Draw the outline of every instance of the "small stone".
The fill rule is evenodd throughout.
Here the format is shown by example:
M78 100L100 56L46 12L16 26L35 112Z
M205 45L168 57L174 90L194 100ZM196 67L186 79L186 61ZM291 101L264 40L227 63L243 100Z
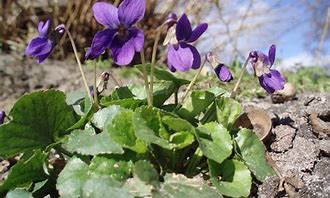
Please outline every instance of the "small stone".
M276 137L274 143L271 144L271 149L276 152L282 152L286 151L290 148L292 147L292 142L295 135L295 129L287 125L280 125L273 129L273 133L274 133Z
M272 102L275 103L283 103L287 101L293 100L295 98L296 94L296 89L294 85L290 83L286 83L283 90L278 90L273 94L271 96Z
M280 154L272 153L272 156L277 165L282 171L284 177L290 176L290 174L288 173L295 172L301 172L310 171L313 169L314 165L318 158L319 152L320 152L318 144L315 141L306 139L304 139L304 138L297 136L293 142L293 147L286 152Z

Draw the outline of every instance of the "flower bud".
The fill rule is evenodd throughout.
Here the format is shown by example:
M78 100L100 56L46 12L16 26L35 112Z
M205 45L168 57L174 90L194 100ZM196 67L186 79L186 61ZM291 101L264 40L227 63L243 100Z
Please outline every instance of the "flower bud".
M206 54L206 59L209 63L214 69L214 71L219 79L220 81L225 82L230 82L233 78L233 77L230 71L226 65L220 62L216 56L211 52L210 52Z

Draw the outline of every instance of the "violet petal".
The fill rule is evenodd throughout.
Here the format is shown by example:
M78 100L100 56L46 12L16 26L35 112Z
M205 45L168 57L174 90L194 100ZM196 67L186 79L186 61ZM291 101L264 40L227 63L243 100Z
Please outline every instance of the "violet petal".
M43 21L41 21L39 22L38 27L39 36L43 38L47 38L47 36L49 33L51 24L51 20L49 18L46 22L45 24Z
M132 62L133 59L135 54L135 39L132 37L125 41L123 41L116 37L119 37L117 36L116 36L113 41L111 45L112 54L114 59L115 63L119 65L127 65Z
M169 68L173 67L177 70L182 71L187 71L192 67L194 58L193 56L193 52L191 50L188 46L185 46L184 49L181 45L177 47L177 49L173 46L175 45L169 45L168 49L168 53L167 56Z
M91 46L86 53L85 58L88 59L94 59L101 55L106 49L110 47L111 43L113 40L115 33L116 35L116 30L110 29L106 29L96 33L93 39Z
M4 123L4 118L5 120L6 115L4 111L0 111L0 125Z
M126 26L126 27L130 27L143 18L145 13L146 8L146 4L145 0L124 0L120 5L118 10L118 14L120 22Z
M38 63L41 63L45 61L48 57L52 51L55 46L53 46L51 50L47 53L42 55L37 56L38 60Z
M118 17L118 8L108 3L102 2L98 2L93 5L93 10L94 16L98 23L99 23L110 28L116 28L120 23Z
M223 64L219 64L214 70L217 76L221 81L226 82L230 82L233 78L233 77L230 71L227 66Z
M197 40L207 29L208 28L208 24L204 23L199 25L192 31L192 33L189 39L188 38L188 42L193 42Z
M43 55L48 53L52 50L53 46L50 41L50 40L46 38L42 38L38 37L31 40L31 41L28 45L25 50L25 54L28 56L38 56Z
M201 65L201 57L198 51L194 46L187 44L181 44L181 46L182 46L186 47L185 46L189 47L193 55L193 62L191 68L194 69L198 69Z
M274 44L270 46L268 54L268 59L271 67L273 64L274 64L276 55L276 47Z
M285 89L284 88L285 80L283 76L281 75L279 71L275 70L271 70L271 73L269 74L263 74L263 75L259 77L259 81L262 87L269 93L274 93L274 91L279 90Z
M191 37L192 31L191 25L189 20L186 15L187 14L183 14L181 18L178 21L176 28L176 36L178 41L186 41Z
M137 28L133 28L129 30L130 34L131 37L133 38L135 50L136 52L140 52L143 49L144 45L144 34L142 30Z

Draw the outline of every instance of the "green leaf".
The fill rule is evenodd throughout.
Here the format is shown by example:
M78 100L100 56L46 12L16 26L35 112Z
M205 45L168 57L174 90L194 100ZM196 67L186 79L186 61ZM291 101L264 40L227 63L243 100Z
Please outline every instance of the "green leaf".
M129 161L130 162L124 161L118 161L113 159L109 159L105 157L94 157L90 165L90 172L94 174L95 175L101 175L109 176L113 179L117 181L122 182L126 181L130 176L133 167L133 163Z
M139 179L147 184L150 184L156 187L160 186L159 185L159 176L157 172L153 166L149 161L143 160L139 160L141 161L136 162L134 166L134 173Z
M96 127L103 130L103 129L105 126L106 122L111 122L112 120L119 111L121 111L121 109L119 106L115 106L115 105L113 106L109 106L111 107L104 108L95 113L92 118L91 121Z
M213 103L204 114L203 118L199 121L203 124L210 122L218 121L217 120L217 107L216 103Z
M85 92L80 90L75 90L77 91L70 92L66 94L66 98L65 100L68 105L79 105L84 99L86 95L86 93Z
M161 185L161 189L158 191L153 191L152 196L154 198L186 198L190 197L207 198L221 198L222 196L212 189L200 179L189 179L182 175L171 174L167 174L164 178L165 182Z
M33 198L32 193L24 190L22 189L16 189L7 193L6 198Z
M151 197L151 193L154 188L152 185L149 185L142 181L139 178L135 177L134 177L127 180L124 186L134 197Z
M155 77L159 80L172 81L176 86L178 88L183 85L184 85L191 83L187 80L179 78L176 77L169 72L165 70L161 69L157 66L156 65L154 72ZM135 67L142 72L143 72L143 67L146 67L148 73L150 76L151 66L150 64L145 64L147 65L136 65Z
M238 133L237 137L235 139L239 148L239 150L243 159L248 167L258 180L263 182L266 178L270 176L274 176L275 174L274 170L271 168L267 162L265 155L265 151L266 149L264 145L260 139L255 135L255 133L248 129L241 129Z
M213 184L221 194L231 197L247 197L249 196L252 183L252 178L249 169L242 162L235 160L228 160L224 161L221 165L211 160L208 160L209 167L211 175L211 180ZM218 178L222 178L219 182Z
M109 133L103 132L96 134L93 128L88 128L90 129L82 130L77 130L73 131L70 135L66 136L68 137L67 141L63 145L68 151L73 152L84 155L88 155L109 154L122 154L124 151L121 146L116 143L110 136Z
M112 100L117 100L126 99L133 98L134 96L134 95L131 91L127 86L123 87L120 87L115 89L112 94L111 97Z
M162 122L168 126L171 129L178 132L183 131L193 131L194 129L194 127L187 121L183 119L179 118L177 118L169 116L165 116L163 117L162 118Z
M153 92L154 100L154 106L158 107L162 106L167 99L174 93L176 89L174 83L169 81L163 81L159 82L155 82L154 85L154 94ZM145 87L141 85L132 85L129 87L130 89L136 97L136 99L142 100L146 100L147 96L146 94Z
M231 128L241 113L242 112L242 108L239 102L238 102L233 99L226 97L221 97L221 98L217 100L217 118L218 122L222 124L223 126L227 128Z
M80 120L71 127L70 128L69 130L72 130L80 128L85 124L90 116L91 116L93 107L93 102L90 97L87 97L86 92L79 90L77 91L69 92L66 96L66 102L67 104L72 106L77 115L81 116Z
M82 186L83 188L84 183L88 178L88 173L89 168L87 164L78 158L74 157L72 158L71 158L62 171L59 175L56 186L59 192L59 195L63 198L76 198L81 197L80 194Z
M190 97L191 99L184 103L183 108L180 109L178 113L179 115L184 114L188 114L183 112L186 110L190 111L188 115L191 117L194 117L205 111L210 104L215 100L215 95L212 93L207 91L201 90L197 90L192 92Z
M233 147L232 144L232 140L229 131L220 124L219 124L212 122L213 123L208 123L204 125L197 128L197 139L199 143L199 145L204 155L213 160L219 163L221 163L231 155Z
M73 106L73 107L75 111L78 115L83 116L91 109L92 105L92 101L87 97L85 92L80 90L78 90L76 91L70 92L66 94L66 100L65 100L67 104ZM86 98L87 98L90 100L86 100ZM82 104L85 102L85 103L83 106Z
M75 105L71 106L75 109L75 112L77 112L77 109L82 109L82 110L84 114L82 115L81 116L80 120L68 129L68 130L72 130L81 128L87 123L89 119L92 115L94 112L93 105L93 101L88 97L86 97L83 102L84 103L79 105Z
M65 102L65 96L63 92L52 90L46 91L39 91L24 96L17 101L10 113L9 116L12 117L12 121L6 124L0 126L0 156L5 157L28 151L32 151L34 149L44 149L49 145L55 142L57 138L68 133L66 130L74 124L76 120L75 119L73 110Z
M123 197L128 198L132 197L126 189L122 187L122 184L111 177L113 172L118 169L118 174L122 173L124 178L126 176L126 172L123 173L122 171L121 167L115 168L118 165L113 164L113 161L105 158L97 158L93 160L90 166L78 158L73 157L67 164L60 174L57 180L57 188L61 197L64 198L93 197L119 197L119 198Z
M208 88L206 91L213 93L215 96L216 97L222 96L225 97L230 97L231 93L224 89L216 86L214 87Z
M106 123L105 132L109 133L112 139L117 143L123 147L128 148L138 153L144 153L147 151L147 147L146 143L142 140L137 138L135 134L135 130L133 122L134 114L134 112L130 110L126 109L122 109L121 111L117 113L113 119Z
M140 139L150 143L158 145L163 148L167 149L171 149L172 148L168 140L159 137L161 133L165 133L164 131L162 132L160 131L165 130L162 126L162 124L160 121L160 113L155 108L151 108L145 107L144 108L140 108L136 110L133 120L134 126L136 132L136 136Z
M133 197L126 188L122 187L120 183L114 180L109 176L101 176L95 177L97 176L93 176L89 178L88 178L84 184L84 185L81 190L83 194L79 197L90 198L107 198L105 197L113 198L111 197L120 198L133 198Z
M180 131L182 132L177 132L173 134L170 137L170 141L172 145L173 143L173 148L177 149L181 149L186 147L192 144L195 140L194 136L191 132L185 131Z
M117 105L121 107L130 109L134 110L139 107L147 104L148 103L144 100L129 98L130 99L113 100L111 101L101 102L101 105L105 106L109 107L107 106Z
M45 163L48 156L48 155L40 151L36 151L29 159L19 161L11 168L7 178L1 185L0 188L0 195L9 190L13 189L17 187L27 187L33 182L37 181L41 181L47 178L47 176L45 172L44 171L44 163Z

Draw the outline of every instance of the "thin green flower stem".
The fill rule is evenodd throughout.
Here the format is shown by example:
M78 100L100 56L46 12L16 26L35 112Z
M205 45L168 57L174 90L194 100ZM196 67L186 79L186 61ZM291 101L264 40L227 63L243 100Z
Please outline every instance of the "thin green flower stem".
M74 42L73 38L70 32L65 27L65 30L68 36L72 46L76 59L77 62L80 70L83 81L85 88L86 93L90 98L92 101L93 99L90 93L89 87L87 82L86 77L81 64L78 54L75 43Z
M197 73L196 74L193 79L188 86L188 87L184 95L181 99L179 103L177 104L176 109L177 110L179 110L180 109L182 105L189 93L195 83L196 83L197 79L199 76L202 70L203 69L206 62L207 61L206 58L205 58Z
M246 69L251 57L249 56L246 60L244 64L242 69L243 69L237 82L232 92L231 91L231 96L229 97L233 98L235 97L237 90L239 86L246 71Z
M153 92L154 76L155 65L156 61L157 49L159 42L161 34L161 32L163 25L161 25L158 29L157 27L157 32L153 47L152 56L151 64L150 79L150 94L151 92L150 98L151 106L153 106Z
M148 106L153 106L151 105L150 94L149 83L148 79L147 68L146 69L147 65L146 64L144 51L143 49L140 53L141 57L141 62L143 66L143 75L145 86L147 96Z
M113 76L112 72L109 72L109 74L111 78L114 82L116 85L116 86L121 87L121 83L119 83L119 81Z
M96 107L99 107L98 98L97 87L96 83L97 79L97 65L95 61L94 62L94 80L93 84L94 94L93 93L94 97L94 102Z
M195 170L201 161L201 160L203 156L202 150L198 147L195 152L189 163L187 168L185 174L186 175L190 177L194 175L193 174Z
M177 105L178 103L178 89L176 89L174 93L174 104Z

